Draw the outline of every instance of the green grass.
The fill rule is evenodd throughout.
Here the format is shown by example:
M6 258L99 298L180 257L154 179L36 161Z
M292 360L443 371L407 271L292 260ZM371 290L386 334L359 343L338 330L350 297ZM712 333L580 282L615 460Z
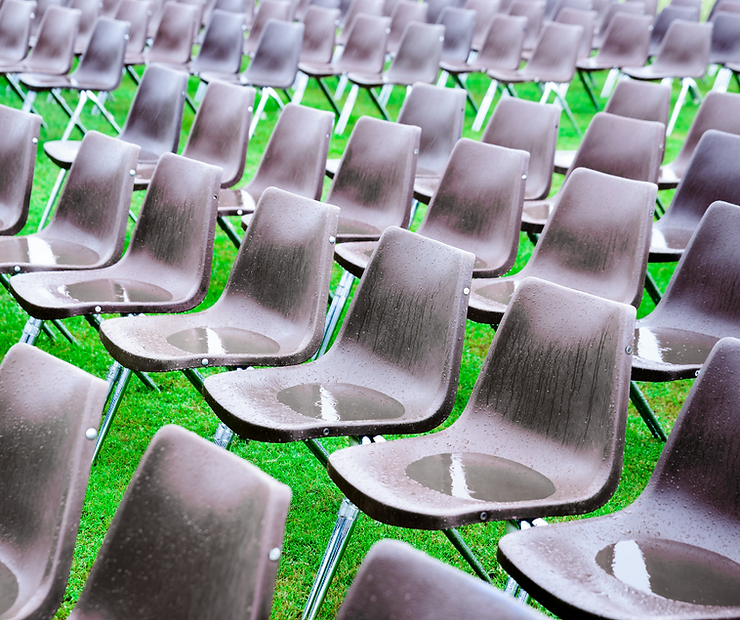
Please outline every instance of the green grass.
M161 425L173 422L208 438L214 433L218 421L206 404L179 372L153 376L162 393L152 393L134 378L100 458L93 469L83 513L68 590L57 618L66 618L77 599L121 496L150 439ZM302 444L277 445L237 441L232 450L293 488L293 500L287 523L284 552L280 565L272 616L276 619L299 618L342 497L319 465ZM441 532L421 532L389 527L362 516L322 611L320 618L333 618L350 582L371 544L384 537L402 539L427 553L470 572ZM631 503L645 486L663 446L652 438L637 414L630 408L623 476L615 496L595 514L611 513ZM95 333L81 318L65 321L80 343L73 347L59 336L53 344L43 335L37 346L102 378L111 362ZM457 401L449 423L457 417L467 401L494 332L489 327L468 322ZM462 534L494 576L500 586L506 578L495 559L496 543L504 531L501 523L489 523L462 528ZM665 429L670 429L692 383L683 381L669 384L646 384L642 386ZM30 219L24 233L35 231L57 171L39 148ZM219 229L216 239L211 288L203 306L211 305L221 293L236 252ZM18 340L27 317L4 291L0 295L5 323L0 336L0 356ZM251 177L277 117L277 108L271 102L249 149L245 179ZM67 118L41 95L36 104L49 126L41 135L41 142L59 138ZM586 127L594 111L579 82L574 80L567 97L582 129ZM365 93L361 93L345 136L333 138L329 157L340 157L356 118L361 114L377 115ZM674 159L698 106L689 102L666 149L666 162ZM130 79L126 77L107 105L122 124L134 91ZM579 139L563 114L558 148L576 148ZM315 84L310 83L303 104L330 109ZM663 290L671 276L674 264L649 266ZM86 127L112 133L101 116L84 115ZM469 83L479 102L487 86L487 79L472 76ZM525 263L533 247L523 235L515 270ZM402 89L396 88L388 107L395 119L401 106ZM540 99L536 87L523 86L518 90L523 98ZM182 147L194 114L185 108ZM468 107L464 136L480 139L470 131L473 116ZM0 94L0 103L21 107L11 93ZM643 316L654 308L646 294L637 316ZM349 441L340 438L325 442L330 451L346 445ZM664 203L669 204L672 192L660 192ZM189 87L192 95L198 85L193 78ZM706 92L711 86L711 80L700 85ZM140 205L142 196L137 194L133 204ZM555 177L554 190L562 180ZM674 85L674 102L679 89Z

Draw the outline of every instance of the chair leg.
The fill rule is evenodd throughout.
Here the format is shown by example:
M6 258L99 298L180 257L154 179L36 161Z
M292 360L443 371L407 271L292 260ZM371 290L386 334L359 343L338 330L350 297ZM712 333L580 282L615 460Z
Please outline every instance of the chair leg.
M95 94L91 91L87 91L88 96L93 103L100 112L117 133L120 134L122 130L117 123L115 119L105 106L101 97Z
M720 92L727 92L732 76L732 71L726 67L722 67L718 72L713 85L712 90Z
M580 79L597 113L600 111L600 107L593 91L585 76L583 71L579 69L577 72Z
M547 103L550 92L554 93L556 101L558 102L560 106L566 113L577 135L581 137L582 133L570 108L566 100L564 91L567 93L568 83L559 84L551 83L547 83L540 103Z
M262 89L261 95L258 104L257 108L254 113L252 119L250 126L249 133L249 138L252 138L257 126L261 116L264 111L267 101L270 96L266 89Z
M92 460L94 464L110 429L110 427L121 403L132 374L131 370L122 366L116 361L109 370L108 377L110 399L101 424L96 443Z
M307 601L303 611L302 620L314 620L318 613L329 586L334 576L360 513L359 509L345 497L340 506L336 522Z
M33 105L37 96L37 91L29 91L23 98L23 102L21 110L24 112L30 112L33 107Z
M619 68L612 68L607 75L604 85L600 94L600 98L608 98L610 95L618 79L620 72Z
M38 338L43 325L43 321L34 317L29 317L23 329L21 337L19 341L21 343L25 343L34 346Z
M309 78L305 73L298 72L293 87L294 94L292 98L292 103L300 104L305 93Z
M322 78L316 78L316 82L317 81L322 92L327 99L333 110L338 117L341 113L341 112L336 101L330 92L326 84Z
M390 122L391 120L390 116L382 100L382 91L380 98L376 95L372 88L368 88L367 90L373 102L382 115L385 120Z
M236 230L228 220L223 216L217 216L217 222L221 228L226 234L236 248L239 249L241 242L241 238L238 234Z
M455 528L451 528L443 531L445 535L448 539L468 563L477 575L480 578L493 586L493 581L473 552Z
M359 92L359 87L357 84L353 84L348 95L343 107L334 131L335 135L342 135L348 123Z
M660 302L662 298L662 294L655 281L651 274L646 269L645 284L645 290L647 291L653 302L656 306Z
M350 293L355 277L350 273L345 271L342 276L334 294L331 305L327 314L324 331L319 349L312 359L316 359L322 356L326 352L343 310Z
M453 81L461 88L465 90L468 103L470 103L474 113L477 115L479 110L477 105L474 100L471 93L467 88L465 83L462 79L459 74L453 74Z
M66 169L60 169L48 201L40 221L38 228L39 232L43 228L52 210L57 197L59 193L67 171Z
M630 385L630 399L640 415L653 436L657 439L661 439L663 442L667 441L667 437L661 425L641 391L635 382L631 380Z
M338 100L342 98L345 90L349 81L347 75L348 74L342 74L338 80L337 86L335 90L334 97L335 100Z
M521 520L523 521L507 521L505 525L506 533L511 533L515 531L530 529L532 527L544 526L548 524L544 519L538 518L531 521ZM506 594L516 598L526 605L529 599L529 595L513 578L509 577L504 590Z
M63 336L72 344L76 346L78 343L72 334L60 320L55 319L50 321Z
M81 114L88 100L88 95L87 91L80 91L79 95L79 99L74 111L69 106L63 98L59 89L52 89L50 93L53 98L59 104L70 119L63 133L61 140L63 141L68 140L75 126L79 128L83 136L88 132L80 120Z
M667 137L671 135L677 121L679 115L684 103L690 87L690 80L683 78L680 93L673 110L666 132Z
M393 89L394 84L386 84L381 88L381 92L380 94L379 99L385 106L389 102Z
M485 118L489 110L498 89L498 80L492 80L488 88L472 125L472 129L474 132L478 132L482 129Z

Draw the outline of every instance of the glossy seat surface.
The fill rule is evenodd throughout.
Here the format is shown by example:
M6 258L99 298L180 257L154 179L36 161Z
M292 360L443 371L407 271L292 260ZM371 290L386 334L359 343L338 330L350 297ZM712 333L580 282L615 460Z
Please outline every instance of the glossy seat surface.
M97 430L107 393L106 383L73 366L29 345L17 344L7 352L0 365L0 529L0 616L5 620L21 620L53 617L63 598L70 570L81 513L90 471L94 442L85 436L88 429Z
M219 168L172 154L165 154L161 158L144 201L130 244L124 257L113 266L81 272L69 272L22 274L11 279L11 291L24 309L37 318L48 319L95 313L177 312L193 308L205 297L210 276L218 194L221 173Z
M24 227L28 217L41 121L40 116L19 111L6 106L0 106L0 133L3 137L0 153L0 235L14 235Z
M740 363L740 340L726 339L718 343L687 398L646 489L632 505L610 515L519 532L500 539L498 557L502 565L525 589L550 610L566 617L612 619L631 617L673 619L731 618L740 616L740 561L736 460L740 444L737 421L738 401L736 378Z
M347 498L370 517L387 524L418 529L443 529L493 520L585 513L605 503L616 489L621 470L628 399L630 355L625 351L632 340L635 308L531 278L521 286L495 336L467 406L461 416L448 428L434 434L336 450L329 458L328 473Z
M431 201L417 233L476 254L473 277L491 277L503 274L513 265L518 249L522 205L529 155L526 151L509 149L462 138L454 147L440 184ZM337 262L353 275L360 277L376 246L375 242L339 243L335 253Z
M280 552L291 494L290 489L246 461L179 427L170 425L158 431L141 460L114 517L70 620L90 620L107 616L151 618L206 618L265 620L269 619Z
M385 432L419 432L433 428L448 416L453 406L461 356L467 298L464 288L469 287L474 257L470 254L398 228L391 228L385 232L358 288L336 341L330 350L316 361L298 366L225 373L208 377L204 384L204 397L215 412L238 435L261 441L282 442L341 435L373 435Z
M637 307L642 297L652 221L652 215L657 189L654 184L608 175L580 167L573 172L563 185L561 199L546 226L527 264L516 274L495 279L476 279L473 283L468 315L473 321L495 324L500 321L514 292L529 275Z
M684 251L694 231L708 207L717 200L740 204L740 188L737 184L735 158L740 156L740 136L711 129L703 133L692 155L687 168L679 183L670 206L661 219L654 223L650 253L650 262L665 262L676 261Z
M136 164L138 147L90 130L83 140L78 156L71 169L57 208L49 224L40 231L32 234L0 238L0 272L13 274L35 271L51 271L101 268L118 260L123 250L129 209L133 187L132 171Z
M128 368L149 371L166 371L207 365L236 367L297 364L306 360L318 347L324 323L333 255L330 238L336 234L339 208L270 187L264 194L240 249L225 291L217 303L206 311L182 315L129 317L104 321L100 331L101 340L113 357Z

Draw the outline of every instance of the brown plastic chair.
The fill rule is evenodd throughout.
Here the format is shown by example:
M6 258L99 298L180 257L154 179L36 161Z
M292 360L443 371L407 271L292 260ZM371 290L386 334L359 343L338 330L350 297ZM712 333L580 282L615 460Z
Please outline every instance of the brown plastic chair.
M472 49L476 51L480 50L486 38L486 36L493 20L497 14L500 8L500 2L497 0L466 0L463 8L476 11L476 18L472 44Z
M180 427L168 426L158 431L142 458L114 517L70 620L92 620L112 611L125 616L186 618L190 617L247 618L262 620L269 618L291 493L290 489L245 461L218 448Z
M299 62L299 68L301 63L318 64L328 63L331 61L335 45L337 24L340 14L339 9L326 8L315 5L310 5L307 10L303 22L305 26L303 42Z
M263 0L261 1L253 23L250 29L248 37L244 40L243 47L243 53L246 55L251 55L255 53L264 29L270 19L289 22L291 6L290 2L279 0Z
M63 6L61 0L38 0L36 8L33 13L31 25L31 38L30 43L31 47L35 46L37 40L37 36L40 29L40 25L47 10L52 6Z
M445 27L443 45L439 61L460 62L466 62L471 52L476 19L475 11L451 6L445 8L440 15L437 22Z
M143 63L143 53L146 45L148 24L152 13L151 4L143 0L122 0L119 5L114 19L130 22L130 26L129 36L124 63L129 71L130 65L139 64Z
M391 120L382 100L375 93L372 88L397 85L409 86L418 82L433 84L438 76L444 37L444 26L437 24L426 24L411 22L406 28L397 52L390 65L380 76L353 72L347 73L352 86L336 125L335 133L342 135L349 120L360 87L366 90L385 120Z
M648 80L662 80L668 78L681 78L682 87L667 128L667 136L671 134L690 88L700 98L702 97L695 80L703 78L707 70L711 45L712 27L711 22L696 23L678 19L671 23L653 63L645 67L623 67L622 71L633 79Z
M593 36L598 15L596 11L586 9L586 10L564 7L558 11L555 21L561 23L572 25L577 25L583 27L583 35L577 58L580 60L591 57Z
M707 19L710 20L713 18L714 14L721 11L732 12L740 12L740 3L735 0L716 0L713 5L710 11L709 15Z
M577 168L582 167L628 179L657 183L660 164L663 158L665 141L665 126L660 122L646 121L600 112L594 116L577 151L572 164L566 173L566 179ZM548 199L532 201L525 201L522 222L522 230L534 233L540 232L551 213L556 209L560 196L559 192Z
M106 383L75 367L31 346L18 343L8 351L0 366L0 539L0 573L2 577L0 608L4 620L19 620L53 617L63 598L69 575L90 469L93 442L106 396Z
M575 72L575 66L583 33L583 27L553 22L544 24L530 60L522 69L508 70L494 69L487 72L492 81L489 87L489 92L495 93L501 83L512 95L517 96L511 85L515 84L533 82L544 85L544 91L540 103L547 103L550 94L554 94L556 99L565 111L577 133L580 131L565 98L565 91ZM473 130L478 131L482 126L489 108L492 97L490 97L488 105L481 106L473 124Z
M535 620L544 618L540 614L488 584L427 555L400 541L385 539L373 545L361 565L335 619L337 620L445 620L452 618L471 620L488 614L498 620Z
M440 62L441 69L451 75L458 86L466 91L468 99L477 115L478 107L466 85L460 77L461 74L474 73L485 73L490 69L494 70L515 71L520 67L526 28L526 17L496 14L493 18L484 40L476 57L468 61L460 62ZM491 91L485 96L492 101L495 91ZM495 0L484 0L489 3Z
M405 0L399 0L396 5L391 15L390 30L387 41L386 48L386 52L392 55L396 54L405 30L409 23L414 22L426 23L428 20L429 2L420 2Z
M59 205L48 226L33 234L0 238L0 273L16 274L24 272L90 269L97 269L111 264L119 259L124 248L127 218L133 187L133 170L140 147L90 131L83 140L77 157L71 168L68 181L62 193ZM30 150L33 156L36 149L34 144Z
M645 3L640 1L626 1L624 2L607 2L605 9L601 14L601 18L597 26L593 43L595 49L599 49L603 43L607 31L612 19L619 13L628 13L634 15L646 15Z
M338 116L341 112L335 99L331 94L323 78L343 75L350 71L380 75L383 70L385 59L385 48L389 33L389 18L359 14L350 28L346 44L341 56L335 61L320 63L300 61L298 66L299 70L310 78L316 79L322 92Z
M29 44L31 17L36 7L36 3L32 1L5 0L0 8L0 63L19 62L25 58L28 52Z
M668 5L662 9L653 21L650 40L649 55L654 56L656 55L671 23L676 19L680 19L686 21L699 22L700 10L695 7L675 5ZM645 63L629 63L636 65Z
M131 241L123 258L111 266L87 271L23 274L11 278L11 291L25 309L33 316L42 320L103 313L179 312L193 308L205 297L209 280L216 219L217 197L221 174L218 168L173 154L167 153L161 157L146 196Z
M79 27L74 46L74 53L77 55L82 54L86 49L91 36L96 21L99 15L100 4L99 0L70 0L67 6L73 9L79 9L81 12Z
M511 4L508 10L508 14L514 16L524 16L527 20L527 27L523 47L523 51L532 51L537 41L543 25L544 20L545 4L544 0L514 0Z
M353 0L350 4L347 12L340 21L340 32L337 38L337 45L345 46L349 32L358 14L370 15L380 17L384 17L384 0Z
M28 216L41 122L41 118L37 115L25 113L6 106L0 106L0 133L3 137L0 152L0 225L0 235L15 235L25 226Z
M670 109L671 90L669 86L647 82L628 80L619 80L605 107L604 112L634 119L659 122L667 126ZM556 150L554 164L554 171L559 174L565 174L572 165L577 151L573 150ZM658 184L660 189L665 189L671 186L664 186L663 178L667 175L666 166L661 166ZM685 148L685 142L681 149Z
M731 618L740 615L740 550L734 533L737 529L736 459L740 443L738 434L736 374L740 366L740 341L728 338L718 343L685 402L648 485L633 504L611 515L521 532L501 539L497 556L502 566L545 606L557 614L575 618L641 618L686 619Z
M647 62L650 38L652 19L649 15L636 15L628 13L617 13L610 22L600 49L594 57L580 59L576 64L578 74L596 110L600 108L592 87L586 74L606 70L613 71L625 66L641 66Z
M439 186L432 199L417 233L475 254L476 259L472 277L494 277L506 273L514 263L518 248L522 206L529 156L527 152L461 139L456 144L450 156ZM361 276L376 245L375 241L339 244L334 255L339 265L357 277Z
M242 56L242 47L246 26L244 14L236 13L216 9L211 14L198 55L189 65L190 72L195 75L205 72L216 72L237 74L241 68Z
M727 65L720 68L715 79L713 87L714 91L726 92L733 74L737 74L740 69L740 2L736 12L718 11L712 18L713 27L709 62L713 64Z
M162 17L150 47L144 51L142 62L148 65L154 63L166 65L186 71L191 60L193 41L193 34L199 22L199 10L196 6L171 1L165 2L162 12Z
M670 262L678 260L684 251L694 231L710 204L720 199L734 204L740 204L740 187L737 182L735 162L740 155L740 136L711 129L705 132L699 141L692 155L688 166L679 183L670 206L661 219L654 223L650 256L650 262Z
M531 278L520 287L492 343L468 404L459 418L447 429L429 435L337 450L329 458L327 472L343 493L362 511L383 523L408 528L442 530L454 544L472 554L454 527L500 520L587 513L604 504L616 490L622 466L628 400L630 357L635 308ZM465 557L482 580L492 582L485 568L473 557Z
M512 295L526 277L533 276L608 299L638 307L642 298L654 206L657 189L654 184L608 175L585 168L578 168L568 177L561 191L561 198L527 264L517 274L495 279L476 279L473 284L468 315L470 320L497 325L509 304Z

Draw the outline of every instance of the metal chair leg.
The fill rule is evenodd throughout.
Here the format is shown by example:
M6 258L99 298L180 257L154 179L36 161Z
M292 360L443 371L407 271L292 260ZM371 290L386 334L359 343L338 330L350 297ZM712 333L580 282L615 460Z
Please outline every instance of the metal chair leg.
M631 380L630 385L630 399L650 431L655 438L663 441L667 441L667 436L661 425L641 391L635 382Z
M226 233L227 237L231 240L232 243L238 250L241 244L241 238L238 234L236 230L228 220L223 216L217 216L217 222L222 230Z
M453 80L458 86L466 91L466 97L468 102L471 106L473 110L474 114L478 115L478 107L473 98L472 95L461 78L459 74L453 74Z
M359 92L359 87L357 84L353 84L348 95L341 112L334 131L335 135L342 135L348 123Z
M71 333L61 321L57 319L50 321L62 335L72 344L76 346L78 343L74 337Z
M354 280L354 276L350 273L345 271L342 276L334 294L331 305L327 314L324 331L319 349L312 359L316 359L324 354L328 348L330 342L350 293Z
M475 572L482 579L493 586L493 581L480 562L455 528L442 531Z
M34 317L29 317L25 325L19 342L28 344L34 346L38 338L42 327L43 321Z
M368 92L373 102L377 108L381 113L385 120L390 122L391 120L390 116L384 104L378 96L374 92L372 88L367 88Z
M104 415L98 435L92 460L94 464L110 429L111 425L120 405L131 377L132 371L122 366L118 362L114 362L109 371L108 375L110 399Z
M654 279L650 273L646 270L645 283L645 290L647 291L653 302L656 306L660 302L662 298L662 294L659 289Z
M492 80L488 88L472 125L472 129L474 132L478 132L482 129L485 118L489 110L498 89L498 83L496 80Z

